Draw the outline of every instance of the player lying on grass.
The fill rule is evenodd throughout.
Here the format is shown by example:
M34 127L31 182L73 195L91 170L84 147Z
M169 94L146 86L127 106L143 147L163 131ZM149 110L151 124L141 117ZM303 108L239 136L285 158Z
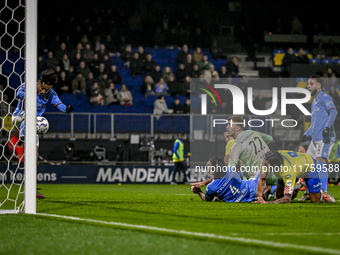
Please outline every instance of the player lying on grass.
M279 151L271 151L267 152L264 159L264 163L261 169L261 175L258 181L257 190L257 194L262 194L265 184L266 179L270 172L274 173L279 178L276 195L277 195L278 200L265 202L261 195L257 197L257 203L290 203L293 198L297 195L294 191L295 182L300 178L304 178L305 184L310 193L312 203L319 203L322 199L322 192L320 179L318 177L318 173L315 168L315 160L310 155L298 152L283 150Z
M257 185L258 181L259 173L247 181L243 180L237 172L235 168L225 166L223 160L216 157L213 157L207 162L206 166L209 170L210 174L214 175L214 178L211 183L208 184L206 188L206 193L204 194L200 188L196 186L191 186L191 191L196 194L198 194L203 201L216 201L215 197L225 202L249 202L253 201L256 197Z
M72 105L66 105L62 103L57 94L52 88L52 86L56 86L58 79L56 73L52 70L46 70L42 72L41 78L37 81L37 116L42 116L45 111L48 104L52 104L56 107L62 112L69 113L73 111L74 109ZM20 140L24 143L25 127L25 110L24 106L25 94L25 88L26 86L24 82L19 88L16 97L18 99L18 103L16 108L12 116L12 124L20 130ZM36 144L37 154L37 161L38 159L39 137L37 133L37 140ZM46 197L44 195L37 191L37 198L41 199Z

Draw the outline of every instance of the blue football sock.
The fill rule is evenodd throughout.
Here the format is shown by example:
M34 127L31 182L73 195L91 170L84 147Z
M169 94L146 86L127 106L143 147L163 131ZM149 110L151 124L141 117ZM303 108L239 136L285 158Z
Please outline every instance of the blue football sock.
M274 194L275 188L276 190L277 186L272 186L272 189L271 194Z
M323 162L317 161L316 164L316 169L319 173L319 176L322 186L321 188L325 191L327 192L328 181L328 177L327 164Z

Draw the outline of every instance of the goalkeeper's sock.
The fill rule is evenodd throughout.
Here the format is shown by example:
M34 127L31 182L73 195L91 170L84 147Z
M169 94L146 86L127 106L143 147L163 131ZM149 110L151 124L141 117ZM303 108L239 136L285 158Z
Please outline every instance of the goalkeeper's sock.
M321 182L322 186L321 188L325 191L327 192L328 181L328 177L327 164L323 162L319 161L317 161L316 164L316 170L319 171L319 178Z

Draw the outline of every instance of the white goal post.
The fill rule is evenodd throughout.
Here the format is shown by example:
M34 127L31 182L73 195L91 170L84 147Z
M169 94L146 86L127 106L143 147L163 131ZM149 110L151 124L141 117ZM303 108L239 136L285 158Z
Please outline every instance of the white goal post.
M37 20L37 0L26 0L26 19L25 26L26 24L25 43L25 72L26 92L25 109L26 114L25 155L25 188L24 192L25 208L24 212L34 214L36 213L36 184L37 180L36 177L37 171L36 138L36 133L37 99Z
M0 109L1 113L0 118L0 131L2 136L0 148L0 214L21 212L35 214L36 212L36 177L37 169L36 140L37 82L37 12L38 0L3 0L0 9L0 74L1 78L0 83ZM18 140L18 128L12 125L11 117L13 112L17 105L18 101L14 98L18 91L19 87L24 82L26 83L25 98L25 133L24 154L23 151L23 146L11 139L16 135ZM20 157L18 151L16 145L20 145L21 150Z

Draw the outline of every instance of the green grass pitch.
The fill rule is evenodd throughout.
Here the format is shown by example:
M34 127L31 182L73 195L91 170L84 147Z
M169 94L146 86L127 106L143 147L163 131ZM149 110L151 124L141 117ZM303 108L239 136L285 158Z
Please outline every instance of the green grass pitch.
M330 186L329 191L338 202L317 204L292 202L291 204L263 205L244 203L203 202L197 195L191 193L189 185L37 185L46 196L45 200L37 200L37 215L20 214L14 215L0 215L0 254L194 254L312 254L340 254L340 186ZM45 216L40 214L48 214L70 216L75 219ZM147 227L136 228L135 225L142 225ZM117 223L124 223L132 225L117 225Z

